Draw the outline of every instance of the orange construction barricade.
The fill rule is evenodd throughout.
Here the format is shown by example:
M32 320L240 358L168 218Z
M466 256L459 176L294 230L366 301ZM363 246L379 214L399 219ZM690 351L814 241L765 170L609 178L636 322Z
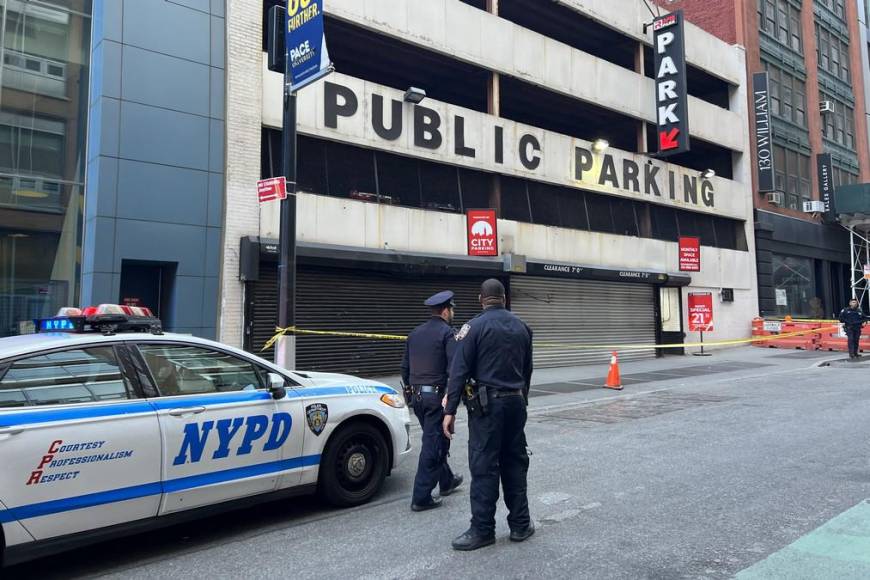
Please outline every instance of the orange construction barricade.
M820 342L820 333L810 331L822 328L823 324L816 322L783 321L780 334L785 335L797 332L805 332L798 336L789 336L772 340L768 340L761 343L771 348L795 349L808 350L818 350Z
M848 340L845 333L840 324L837 329L825 333L820 340L820 350L846 352L848 351ZM870 326L864 326L861 335L859 342L859 352L870 352Z

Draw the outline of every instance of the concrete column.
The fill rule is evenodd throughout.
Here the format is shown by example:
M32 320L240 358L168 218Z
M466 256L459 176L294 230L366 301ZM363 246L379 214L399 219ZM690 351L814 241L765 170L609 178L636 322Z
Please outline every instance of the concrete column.
M491 115L498 117L500 116L500 76L497 72L492 72L488 83L487 106L487 112ZM491 182L491 187L489 193L489 205L496 210L496 215L501 217L501 180L499 175L493 175ZM499 0L487 0L487 11L492 14L497 16L498 12Z
M637 132L637 152L642 153L650 153L647 149L647 123L641 120L642 121L638 121ZM642 76L644 75L645 61L645 53L644 49L645 45L642 43L638 43L635 52L635 72Z
M803 49L807 74L806 89L807 107L806 111L809 134L809 140L812 151L810 162L811 192L811 199L818 199L819 187L816 166L816 155L824 152L824 144L822 138L823 124L822 117L819 111L820 103L820 98L818 78L818 59L816 49L813 0L803 0L801 15ZM807 219L807 214L803 214L802 218Z

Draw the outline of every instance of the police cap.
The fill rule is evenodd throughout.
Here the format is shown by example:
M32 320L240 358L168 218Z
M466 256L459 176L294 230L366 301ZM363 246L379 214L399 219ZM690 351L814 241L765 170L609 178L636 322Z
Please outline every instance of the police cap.
M449 290L445 290L430 297L424 302L424 305L431 307L447 306L454 307L455 305L453 301L454 294L455 293Z

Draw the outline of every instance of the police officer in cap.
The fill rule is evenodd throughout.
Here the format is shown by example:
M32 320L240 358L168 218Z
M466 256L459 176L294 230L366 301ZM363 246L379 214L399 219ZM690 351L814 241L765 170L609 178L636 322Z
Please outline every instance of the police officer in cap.
M864 323L870 318L863 313L858 300L854 298L850 300L849 305L840 312L839 317L839 321L843 324L844 330L847 335L848 343L849 356L852 361L860 358L860 338Z
M484 311L461 328L456 337L458 347L451 367L443 426L445 436L452 437L458 405L463 398L469 411L469 463L472 480L470 494L472 518L470 528L451 543L455 550L474 550L494 543L496 505L499 495L499 481L503 489L505 503L509 511L510 541L522 542L535 532L530 516L527 494L527 475L529 462L524 431L527 416L526 407L532 372L532 332L526 324L506 308L505 288L497 279L488 279L481 286L480 300ZM469 379L476 379L475 387L465 386Z
M423 430L422 443L414 486L411 507L413 511L423 511L439 507L442 501L431 496L436 485L440 485L440 495L444 497L454 492L463 482L462 476L454 475L447 462L450 440L444 436L442 429L443 410L442 399L446 392L449 365L456 347L455 334L451 325L454 313L453 291L444 291L432 296L423 303L431 309L431 319L416 328L408 337L402 364L402 377L405 384L411 387L413 408Z

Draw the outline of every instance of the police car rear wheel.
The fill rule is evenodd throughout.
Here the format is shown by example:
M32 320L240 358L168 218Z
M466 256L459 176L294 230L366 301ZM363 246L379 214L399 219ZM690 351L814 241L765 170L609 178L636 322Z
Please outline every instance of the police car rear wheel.
M388 449L382 434L375 428L362 422L345 428L334 435L325 452L320 474L319 490L322 497L331 504L342 507L359 505L368 502L380 489L388 471Z

